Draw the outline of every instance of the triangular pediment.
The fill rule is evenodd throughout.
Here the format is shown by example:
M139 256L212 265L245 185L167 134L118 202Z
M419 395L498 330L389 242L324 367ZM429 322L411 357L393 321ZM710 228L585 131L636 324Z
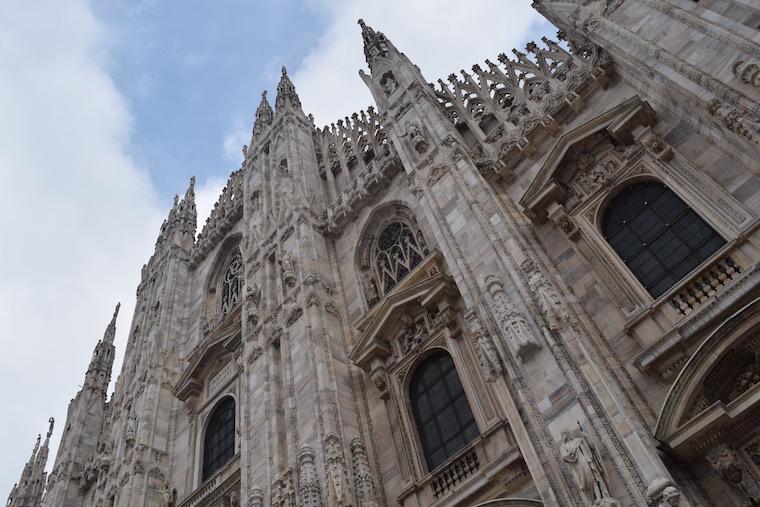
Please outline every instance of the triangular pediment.
M175 393L179 399L184 400L191 396L198 394L202 388L204 380L217 359L232 352L241 345L240 306L218 327L205 337L204 341L194 349L187 359L187 365L176 385Z
M561 202L565 200L567 184L572 180L576 167L571 164L562 164L563 161L574 146L599 132L604 131L621 144L632 144L634 140L632 132L638 127L654 125L655 115L649 104L635 96L563 134L557 140L520 201L520 205L536 220L543 221L546 217L546 208L553 202Z
M440 269L440 254L434 253L426 258L421 264L374 308L367 314L355 323L361 334L350 355L351 360L364 369L369 370L371 360L375 357L387 358L392 352L389 340L399 334L403 328L399 317L405 313L414 314L421 308L436 306L442 301L449 303L459 294L452 278Z

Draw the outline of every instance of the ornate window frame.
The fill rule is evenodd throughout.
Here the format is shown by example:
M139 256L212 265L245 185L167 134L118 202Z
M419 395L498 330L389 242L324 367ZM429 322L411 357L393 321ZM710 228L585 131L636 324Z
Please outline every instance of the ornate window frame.
M394 435L403 486L402 497L417 495L420 504L430 504L450 494L459 482L446 479L456 467L459 481L463 481L482 465L496 459L484 453L485 442L504 426L495 397L480 368L474 337L465 325L460 296L453 279L442 271L442 260L439 252L433 252L368 314L355 323L361 333L349 356L352 361L368 373L384 401ZM452 358L480 435L434 470L428 470L410 399L410 383L417 368L431 354L443 350ZM520 457L511 454L514 447L510 444L502 462L511 463ZM505 438L513 443L511 434Z
M226 325L217 328L211 338L197 347L187 359L188 364L178 380L174 392L176 397L184 403L188 424L189 445L188 454L188 479L195 491L189 496L226 494L234 483L239 480L239 457L240 441L236 432L235 440L235 455L229 462L204 482L202 476L204 437L210 416L220 400L225 397L232 397L236 403L235 423L236 431L241 427L240 389L242 360L241 356L242 350L241 332L239 326ZM220 487L208 486L212 481Z
M201 324L201 332L203 336L207 335L219 325L234 315L234 320L239 317L241 305L244 296L243 291L245 278L244 274L245 268L241 242L242 234L234 234L223 241L209 274L206 291L204 295L204 305L203 320ZM225 279L231 265L239 258L240 263L238 294L238 299L228 308L224 308L222 299L225 287Z
M651 130L656 121L655 113L648 104L637 97L633 97L560 137L520 201L526 213L534 221L539 223L549 220L564 232L609 291L611 297L632 322L636 317L665 302L670 302L670 318L675 321L690 311L690 307L679 308L679 292L688 286L697 274L722 260L735 245L734 241L751 222L753 217L734 197L689 161L677 153ZM602 235L601 218L609 202L628 186L643 180L653 180L663 183L713 228L727 243L693 271L656 299L651 296L624 263ZM729 262L742 263L732 258Z
M360 292L365 310L370 310L389 294L393 292L410 273L429 256L431 249L429 237L421 228L414 213L407 205L400 202L389 202L379 206L373 211L364 225L356 255L356 269ZM410 229L416 238L421 239L421 244L417 246L422 249L421 260L411 268L409 273L397 281L395 285L385 289L375 265L375 255L377 251L379 238L388 226L397 222Z

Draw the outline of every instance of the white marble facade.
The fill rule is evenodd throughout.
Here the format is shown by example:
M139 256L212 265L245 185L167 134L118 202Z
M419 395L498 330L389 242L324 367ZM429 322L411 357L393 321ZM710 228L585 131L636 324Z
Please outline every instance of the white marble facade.
M536 0L533 6L559 28L557 36L490 59L432 85L389 39L360 21L368 71L360 73L375 98L375 106L319 129L305 112L284 68L272 108L263 94L242 166L234 172L197 239L193 182L169 213L140 283L124 363L111 399L105 399L113 358L113 320L96 349L83 389L71 401L59 451L49 477L44 474L47 445L37 448L9 500L9 506L358 506L760 506L760 165L760 6L752 0ZM612 211L641 188L667 194L709 237L694 264L647 282L639 256L625 260L608 227ZM447 415L430 431L419 391L435 399L432 371L442 372L460 425L450 441ZM676 254L643 242L664 265ZM682 238L686 244L699 234L689 229ZM223 435L212 450L210 436Z

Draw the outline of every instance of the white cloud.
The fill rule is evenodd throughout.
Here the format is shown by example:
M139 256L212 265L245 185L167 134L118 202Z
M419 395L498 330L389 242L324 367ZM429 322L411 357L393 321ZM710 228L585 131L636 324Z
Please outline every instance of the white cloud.
M0 112L0 230L3 234L0 252L0 390L4 416L0 420L0 495L10 491L31 451L36 434L46 432L48 416L55 415L57 423L49 465L53 462L65 419L68 402L82 383L92 350L107 325L116 302L123 302L117 335L117 357L122 357L142 264L149 258L165 209L160 205L149 178L127 154L130 132L130 114L107 72L109 35L94 16L86 0L0 2Z
M210 177L200 184L196 190L196 207L198 228L197 233L201 232L202 228L210 214L222 191L227 181L227 177Z
M428 81L433 82L463 68L469 70L474 63L482 62L486 58L494 59L500 52L509 53L513 47L521 46L531 28L543 20L530 6L530 2L513 0L423 0L412 2L405 0L315 0L314 4L330 21L318 42L294 75L294 80L306 112L314 114L318 125L329 123L373 104L369 91L358 75L358 70L366 67L358 19L362 18L376 30L381 31L420 68Z
M238 164L242 162L242 146L249 143L251 134L248 128L244 126L244 122L238 117L233 122L232 126L223 138L222 149L225 158L231 162Z

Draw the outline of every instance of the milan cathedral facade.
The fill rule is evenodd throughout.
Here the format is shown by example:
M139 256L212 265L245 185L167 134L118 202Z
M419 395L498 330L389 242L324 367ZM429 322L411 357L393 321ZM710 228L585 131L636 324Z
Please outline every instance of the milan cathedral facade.
M81 390L71 402L54 465L46 477L47 442L37 446L7 504L12 507L243 506L253 507L510 506L760 506L760 6L754 0L535 0L534 7L560 29L556 37L484 61L434 84L387 37L360 21L368 72L360 72L377 105L320 129L306 113L284 68L273 107L263 94L244 156L197 237L193 181L164 221L152 256L143 268L123 366L110 400L106 395L111 376L116 313L95 350Z

